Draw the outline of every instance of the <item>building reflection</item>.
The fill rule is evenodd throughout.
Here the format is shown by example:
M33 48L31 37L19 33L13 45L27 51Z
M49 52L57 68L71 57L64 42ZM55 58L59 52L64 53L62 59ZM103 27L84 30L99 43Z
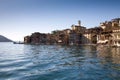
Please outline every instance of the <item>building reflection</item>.
M102 61L102 63L112 62L113 63L119 64L120 62L120 48L115 48L102 46L98 46L97 48L98 54L97 52L97 57L99 57Z
M120 48L113 48L112 51L113 63L120 63Z

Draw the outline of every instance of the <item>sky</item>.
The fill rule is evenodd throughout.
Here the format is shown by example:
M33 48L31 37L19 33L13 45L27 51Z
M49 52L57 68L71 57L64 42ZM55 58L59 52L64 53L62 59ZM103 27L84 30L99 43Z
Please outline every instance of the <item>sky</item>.
M24 36L31 35L31 33L37 32L44 33L49 33L54 30L60 30L68 28L71 28L72 23L77 25L78 20L81 20L81 25L86 27L89 28L97 26L99 26L100 22L109 21L112 19L116 18L120 18L120 0L0 0L0 35L6 36L8 38L15 41L22 41L24 40Z

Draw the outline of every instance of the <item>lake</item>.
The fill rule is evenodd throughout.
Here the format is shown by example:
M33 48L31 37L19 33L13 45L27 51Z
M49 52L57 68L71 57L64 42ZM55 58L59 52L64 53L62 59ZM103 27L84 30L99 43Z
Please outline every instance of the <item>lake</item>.
M51 45L33 45L17 44L0 42L0 80L120 80L120 48L103 47L89 46L71 46Z

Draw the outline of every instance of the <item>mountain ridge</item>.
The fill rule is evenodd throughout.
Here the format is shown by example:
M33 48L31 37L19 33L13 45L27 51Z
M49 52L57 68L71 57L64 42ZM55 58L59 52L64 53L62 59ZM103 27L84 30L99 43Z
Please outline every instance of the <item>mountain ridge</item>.
M12 42L12 40L11 40L6 37L2 35L0 35L0 42Z

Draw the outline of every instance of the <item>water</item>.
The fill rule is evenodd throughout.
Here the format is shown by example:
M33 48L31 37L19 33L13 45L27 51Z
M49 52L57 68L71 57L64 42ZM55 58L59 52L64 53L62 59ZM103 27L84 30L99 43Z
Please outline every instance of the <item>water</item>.
M4 43L0 43L0 80L120 80L120 48L99 47L91 46L70 46L50 45L28 45L20 44Z

